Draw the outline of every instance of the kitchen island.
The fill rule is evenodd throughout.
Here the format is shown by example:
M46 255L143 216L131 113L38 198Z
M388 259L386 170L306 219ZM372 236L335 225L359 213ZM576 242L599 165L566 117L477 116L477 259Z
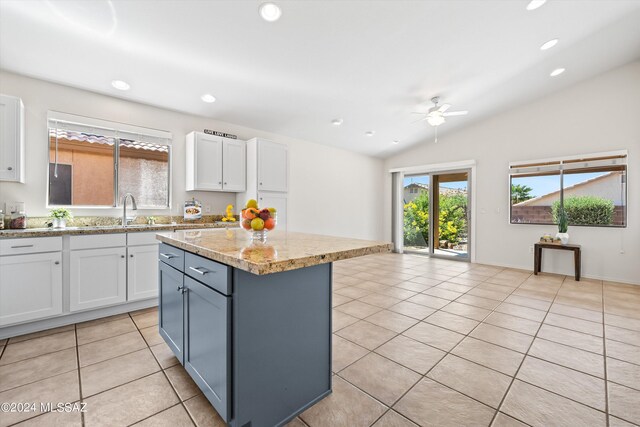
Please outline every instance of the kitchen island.
M160 273L159 332L179 360L224 421L234 427L267 427L283 425L331 392L331 298L332 262L391 250L391 243L278 231L271 232L266 243L252 243L244 229L184 231L160 234L159 265Z

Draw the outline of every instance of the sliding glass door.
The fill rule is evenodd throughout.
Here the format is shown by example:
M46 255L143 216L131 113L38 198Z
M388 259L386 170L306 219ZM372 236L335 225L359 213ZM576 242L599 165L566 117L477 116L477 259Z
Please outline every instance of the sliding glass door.
M451 259L469 260L470 238L470 170L465 170L457 171L437 172L425 174L405 175L403 182L403 235L404 251Z

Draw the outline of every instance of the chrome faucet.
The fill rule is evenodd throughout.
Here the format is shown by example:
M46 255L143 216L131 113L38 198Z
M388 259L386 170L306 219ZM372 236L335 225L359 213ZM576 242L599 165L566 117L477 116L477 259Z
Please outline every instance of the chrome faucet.
M131 218L127 218L127 202L128 198L130 198L132 203L132 208L133 210L137 210L137 205L134 196L130 193L126 193L123 198L123 211L122 224L123 226L127 226L129 222L135 219L135 215Z

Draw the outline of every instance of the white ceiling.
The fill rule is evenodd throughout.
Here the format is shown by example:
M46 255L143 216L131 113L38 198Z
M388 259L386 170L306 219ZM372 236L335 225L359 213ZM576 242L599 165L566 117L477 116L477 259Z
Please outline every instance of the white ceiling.
M275 0L284 13L278 22L268 24L258 16L259 0L172 1L122 0L63 1L59 0L0 0L0 68L97 92L377 156L386 156L417 143L432 143L433 129L410 113L427 110L431 96L441 95L444 102L453 104L452 110L469 109L469 116L450 118L439 130L441 140L449 132L640 57L640 0L596 1L550 0L536 11L526 11L527 0L443 0L419 1ZM116 91L109 82L119 78L132 84L129 92ZM539 51L540 44L557 37L561 42L550 51ZM208 91L218 98L214 104L204 104L199 97ZM549 78L549 71L562 66L568 70L559 77ZM337 117L345 120L339 128L329 123ZM368 130L376 131L373 137L364 136Z

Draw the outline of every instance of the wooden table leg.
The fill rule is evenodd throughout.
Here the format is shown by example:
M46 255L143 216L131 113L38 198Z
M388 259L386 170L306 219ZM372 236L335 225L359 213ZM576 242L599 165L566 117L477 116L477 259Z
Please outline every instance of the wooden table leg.
M575 249L574 252L575 275L575 281L580 281L581 275L581 253L580 249Z
M541 266L541 258L542 252L541 248L537 247L535 247L534 252L534 275L536 275L540 272Z

